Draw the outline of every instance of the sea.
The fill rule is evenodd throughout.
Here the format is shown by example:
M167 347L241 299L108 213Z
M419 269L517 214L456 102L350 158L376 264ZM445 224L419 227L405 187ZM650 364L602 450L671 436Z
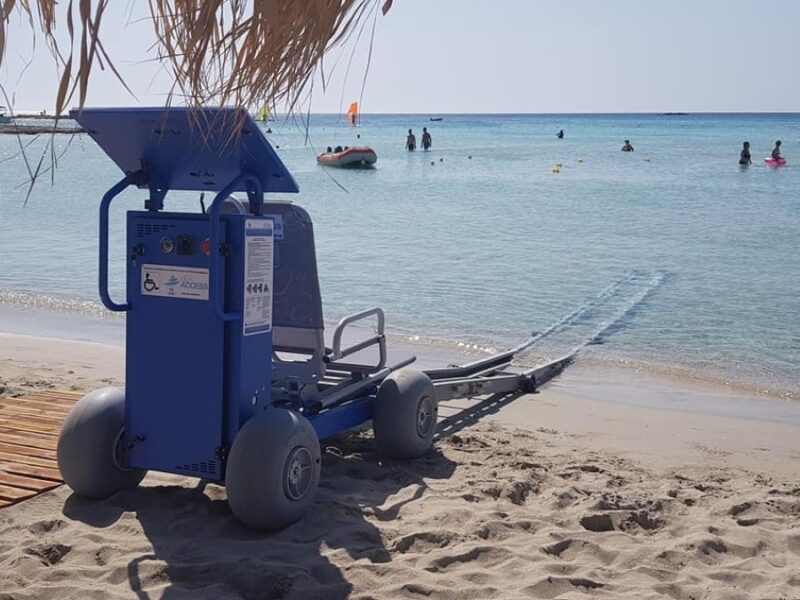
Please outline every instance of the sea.
M578 346L586 360L704 380L787 399L800 399L800 114L362 115L359 126L351 126L339 115L279 116L262 127L300 186L300 194L274 196L304 206L314 219L319 271L326 320L332 324L345 315L376 305L386 310L388 332L414 343L442 345L484 353L511 347L537 333L552 332L531 347L525 358L533 364ZM87 135L30 138L0 135L0 330L124 343L118 317L109 315L96 300L98 205L102 194L121 177L117 168ZM124 298L124 210L142 207L143 192L129 189L112 210L111 288L116 298ZM370 145L379 156L375 169L350 171L317 166L315 153L336 146ZM166 197L167 210L200 212L198 194L175 191ZM405 151L406 130L412 128L420 144L423 126L432 134L431 150ZM762 162L779 138L789 165L775 169ZM737 164L743 140L751 143L753 164L745 169ZM636 151L619 151L626 138Z

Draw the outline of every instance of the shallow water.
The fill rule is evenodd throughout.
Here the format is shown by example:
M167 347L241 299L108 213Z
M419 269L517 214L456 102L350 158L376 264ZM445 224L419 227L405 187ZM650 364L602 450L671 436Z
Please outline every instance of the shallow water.
M299 183L301 194L289 198L308 209L315 221L319 266L326 316L330 321L361 308L380 304L387 312L389 326L410 338L429 337L489 348L511 345L580 308L614 282L631 277L628 288L602 310L587 311L573 325L539 346L531 360L556 354L614 319L615 325L585 351L594 358L687 373L793 397L800 394L800 259L796 250L800 224L800 142L800 114L782 115L569 115L445 115L443 122L428 122L427 116L365 116L360 128L351 128L332 116L312 116L307 146L303 126L291 120L272 123L271 140ZM26 172L16 137L1 136L0 145L0 277L0 302L95 311L97 211L100 196L120 176L115 167L87 137L75 138L59 160L53 187L46 177L37 183L24 207ZM329 145L370 144L380 157L375 171L339 171L316 166L313 153ZM118 202L111 235L117 238L111 272L117 297L122 296L122 209L139 206L140 193L131 191ZM422 125L430 128L434 145L432 152L404 152L405 130L413 126L419 142ZM780 137L790 166L767 169L760 161ZM167 208L200 210L196 195L167 197ZM745 138L752 143L754 163L748 170L737 167L738 152ZM44 143L34 142L28 149L29 160L36 163ZM629 155L618 150L627 137L637 150ZM67 136L55 139L57 151L67 146ZM631 299L645 294L631 309ZM565 140L554 136L563 127Z

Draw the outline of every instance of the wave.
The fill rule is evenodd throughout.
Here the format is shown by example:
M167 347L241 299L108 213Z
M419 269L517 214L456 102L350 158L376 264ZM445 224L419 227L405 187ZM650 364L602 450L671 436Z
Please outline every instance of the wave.
M36 310L40 310L78 314L94 317L121 319L123 314L110 312L100 302L76 297L50 295L36 292L0 289L0 305Z

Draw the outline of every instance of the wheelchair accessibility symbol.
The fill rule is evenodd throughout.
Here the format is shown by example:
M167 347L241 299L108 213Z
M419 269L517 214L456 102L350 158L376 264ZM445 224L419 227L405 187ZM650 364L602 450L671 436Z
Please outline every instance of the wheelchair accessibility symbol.
M208 269L148 264L143 264L141 268L139 281L140 285L139 291L142 295L198 300L208 300L209 282L209 276Z
M143 283L144 290L148 292L152 292L158 290L159 288L155 281L151 277L150 273L145 273L145 280Z

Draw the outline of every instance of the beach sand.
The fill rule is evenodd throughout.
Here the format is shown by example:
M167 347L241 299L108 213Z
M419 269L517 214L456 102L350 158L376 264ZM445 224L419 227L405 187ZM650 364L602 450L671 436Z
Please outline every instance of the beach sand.
M314 510L302 521L276 534L252 532L235 521L226 504L224 488L180 477L151 473L141 487L98 502L79 499L64 486L0 511L0 600L87 598L375 598L672 598L677 599L800 598L800 423L797 406L674 378L580 363L536 394L444 403L441 408L440 438L425 458L408 462L385 461L375 453L369 432L325 440L322 478ZM123 350L119 347L0 334L0 379L7 395L43 388L86 389L123 381Z

